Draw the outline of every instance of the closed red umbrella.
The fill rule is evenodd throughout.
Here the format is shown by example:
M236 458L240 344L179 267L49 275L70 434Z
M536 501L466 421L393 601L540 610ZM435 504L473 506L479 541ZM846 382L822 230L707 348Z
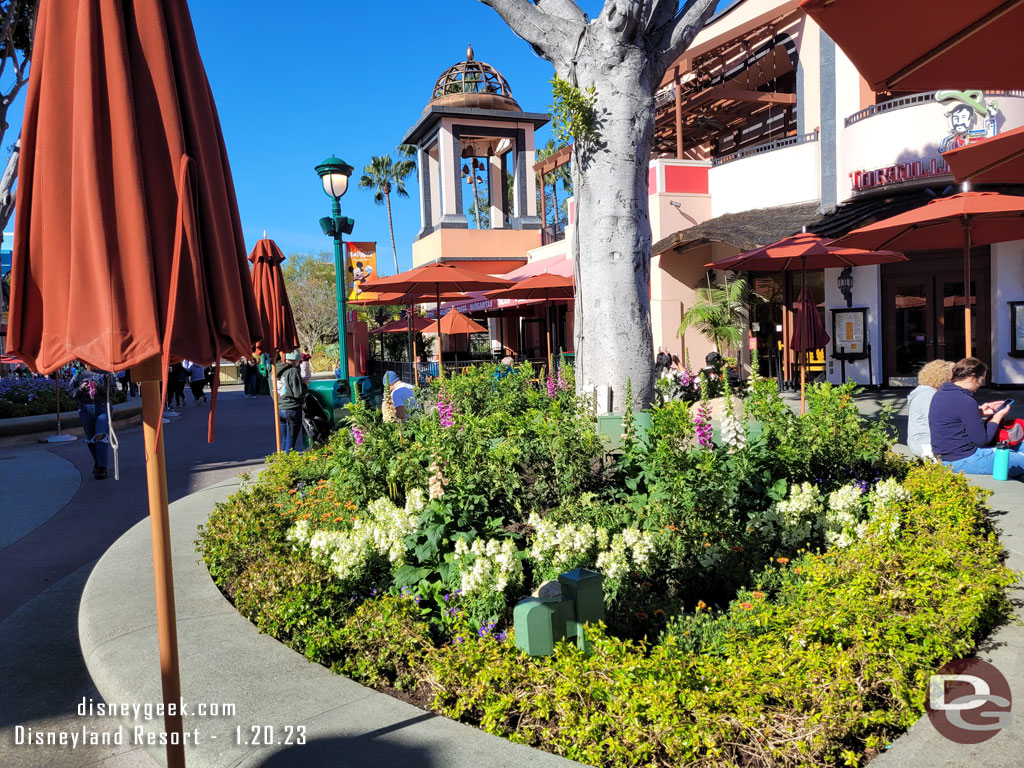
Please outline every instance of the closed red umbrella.
M263 337L255 346L256 353L270 355L271 388L273 403L276 446L278 453L281 449L280 422L275 364L279 353L291 352L299 346L298 335L280 264L286 259L273 239L259 239L248 257L253 266L251 275L256 303L263 330Z
M971 320L970 251L972 245L984 245L1024 239L1024 197L998 194L994 192L965 192L933 200L921 207L852 231L835 242L841 246L862 248L895 248L901 250L943 250L963 244L965 293L965 333L966 357L971 356Z
M513 285L513 281L444 264L430 264L395 275L364 283L364 289L368 291L391 292L399 292L424 295L434 294L437 312L440 317L441 291L467 292L509 287ZM439 334L439 363L442 361L441 337ZM443 377L443 366L439 364L439 371Z
M943 158L948 164L957 182L970 181L983 184L1008 183L1024 183L1024 127L1020 127L987 139L977 141L956 149L943 153Z
M835 41L875 91L926 91L940 89L1016 89L1024 79L1024 67L1018 50L1020 31L1024 26L1024 0L979 0L939 3L927 0L805 0L800 5Z
M166 705L181 700L178 666L159 384L172 357L210 364L247 355L262 333L248 272L237 204L218 118L185 0L42 0L38 18L24 115L13 250L8 350L37 371L49 372L76 358L110 371L134 366L133 379L141 382L163 696ZM166 715L168 766L184 765L181 715Z
M802 354L812 351L825 348L830 339L823 322L809 285L803 285L798 299L793 331L790 342L791 347Z

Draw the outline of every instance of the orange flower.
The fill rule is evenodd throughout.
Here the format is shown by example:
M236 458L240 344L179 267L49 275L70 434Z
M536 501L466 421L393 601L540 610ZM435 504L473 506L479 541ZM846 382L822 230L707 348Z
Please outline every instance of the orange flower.
M789 560L789 559L785 557L781 557L777 559L778 564L784 565L788 564Z
M794 573L799 574L801 574L803 571L802 567L799 567L799 566L794 569Z
M644 620L648 618L647 614L644 612L638 612L634 615L638 618Z
M706 603L703 600L699 600L696 606L696 610L698 611L706 609L707 607Z
M665 616L665 612L661 609L657 609L653 612L655 616L660 618Z
M763 593L759 591L756 591L752 593L754 598L759 600L764 598L765 597L764 593Z
M744 602L740 604L740 607L745 610L752 610L754 606L750 603L748 602Z
M334 522L343 522L343 518L339 517L335 518L334 517Z
M677 526L669 524L664 529L672 531L677 530Z
M649 589L652 585L652 583L648 581L645 581L641 583L641 587L644 589Z

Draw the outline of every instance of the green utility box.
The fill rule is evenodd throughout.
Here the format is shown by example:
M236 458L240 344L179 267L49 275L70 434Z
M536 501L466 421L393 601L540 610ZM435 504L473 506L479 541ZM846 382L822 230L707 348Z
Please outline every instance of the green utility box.
M327 415L332 430L337 429L346 414L346 406L351 401L348 392L348 382L343 380L329 379L315 379L310 382L308 387L309 391L320 403Z
M623 415L618 413L607 413L598 415L598 432L608 450L616 450L620 448L623 431ZM636 435L640 440L645 440L651 424L651 414L647 412L634 413L634 426Z
M540 598L532 597L521 600L514 608L513 617L516 644L519 649L532 656L544 656L553 654L555 644L566 637L567 628L574 620L574 613L572 601L564 595L551 598Z
M544 656L552 654L556 643L564 638L575 638L580 649L589 654L589 649L583 627L584 623L604 620L603 574L585 569L578 568L559 575L558 580L562 594L545 598L530 597L520 601L515 607L513 613L516 646L530 656Z

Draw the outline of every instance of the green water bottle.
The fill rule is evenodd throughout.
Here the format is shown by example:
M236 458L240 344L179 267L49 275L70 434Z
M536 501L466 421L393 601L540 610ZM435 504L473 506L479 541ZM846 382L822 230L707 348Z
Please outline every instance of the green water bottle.
M1000 442L996 447L994 452L993 479L1003 481L1008 480L1009 462L1009 452L1008 443L1004 442Z

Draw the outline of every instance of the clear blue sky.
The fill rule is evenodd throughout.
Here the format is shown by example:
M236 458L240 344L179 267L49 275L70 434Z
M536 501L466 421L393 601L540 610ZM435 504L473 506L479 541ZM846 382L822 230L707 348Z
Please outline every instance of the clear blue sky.
M286 3L263 0L190 0L189 4L200 49L218 108L234 178L247 248L251 248L264 231L287 253L328 250L332 242L321 234L317 219L330 213L330 202L323 192L313 167L333 153L356 167L350 189L342 201L343 213L357 221L351 240L378 242L378 264L381 275L394 272L384 206L374 205L371 192L358 189L356 181L372 155L391 153L428 103L435 80L446 68L464 59L467 44L472 42L477 59L492 64L504 74L524 111L547 112L553 67L513 34L495 12L476 0L378 0L369 3L333 0L302 0ZM411 245L419 227L419 205L415 177L409 177L410 198L391 197L400 270L411 267ZM21 117L22 95L9 113L11 141ZM603 0L579 0L580 7L593 17L600 13ZM551 135L547 126L536 137L541 146Z

